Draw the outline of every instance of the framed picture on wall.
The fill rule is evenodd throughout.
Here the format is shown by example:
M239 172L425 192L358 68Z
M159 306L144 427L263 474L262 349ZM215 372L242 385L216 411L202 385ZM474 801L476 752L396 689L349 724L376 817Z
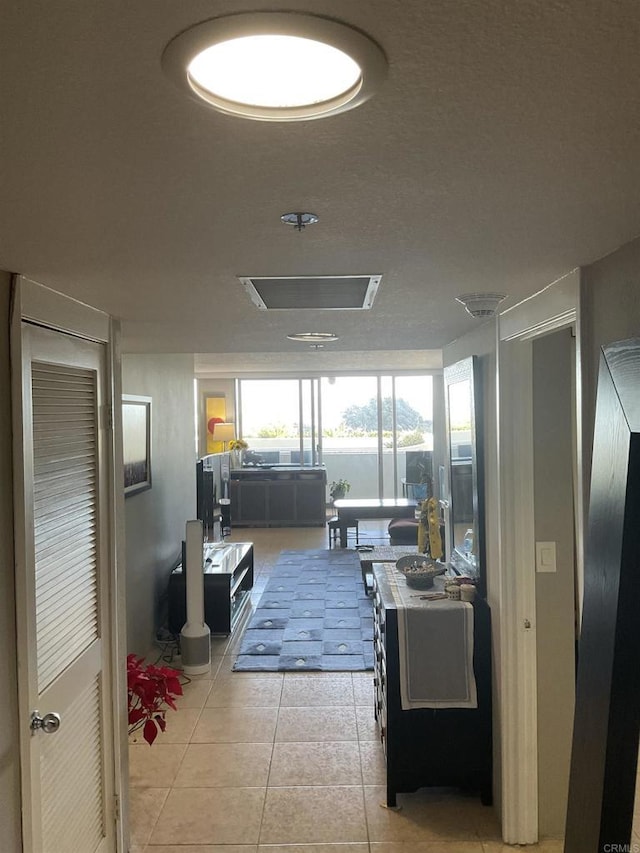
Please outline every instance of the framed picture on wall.
M223 452L224 448L224 442L215 438L215 428L218 423L222 423L226 421L226 398L223 396L215 396L211 397L205 397L205 416L207 432L206 433L206 454Z
M128 395L123 395L122 402L124 482L124 492L126 497L141 491L151 488L151 397Z

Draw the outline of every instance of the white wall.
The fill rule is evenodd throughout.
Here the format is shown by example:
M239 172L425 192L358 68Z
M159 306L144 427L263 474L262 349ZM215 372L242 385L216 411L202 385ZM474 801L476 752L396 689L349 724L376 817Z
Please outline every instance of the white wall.
M165 617L167 587L171 570L180 553L187 520L195 517L196 506L195 485L195 439L193 357L189 355L122 355L122 390L124 394L144 395L152 398L152 489L126 497L125 506L127 585L127 650L145 656L150 653L155 636Z
M500 750L501 734L500 708L496 691L497 681L495 675L500 669L500 617L498 591L499 587L499 550L498 485L496 401L496 335L495 322L491 320L474 327L468 334L445 347L443 351L443 365L448 366L471 355L478 355L481 368L482 384L485 478L485 545L487 588L487 598L491 609L494 686L493 707L494 805L499 814L502 799L501 758Z
M0 398L3 402L0 409L0 644L2 651L0 658L0 754L0 846L7 851L21 851L20 804L20 777L18 731L15 613L12 472L9 339L9 312L11 275L0 270Z
M535 535L536 541L556 543L556 571L552 573L537 572L535 588L536 606L537 696L539 832L541 838L561 838L564 833L575 698L575 553L574 547L572 414L574 401L572 377L574 340L568 328L542 337L533 342L533 416Z

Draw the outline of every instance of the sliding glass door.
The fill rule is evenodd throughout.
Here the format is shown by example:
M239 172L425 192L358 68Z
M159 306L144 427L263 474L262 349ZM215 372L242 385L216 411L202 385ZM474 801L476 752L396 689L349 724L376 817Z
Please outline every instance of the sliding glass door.
M241 436L249 443L249 449L259 456L265 464L288 463L300 464L301 458L300 428L301 420L300 395L300 379L271 379L269 380L243 380L239 382L239 394L238 407Z
M255 454L266 464L325 464L328 483L346 479L350 486L348 496L354 498L385 497L423 497L430 488L433 435L432 425L433 415L432 377L428 375L360 375L315 378L239 380L238 418L241 434Z
M322 416L321 443L322 461L326 467L328 483L343 479L350 483L349 498L379 497L379 453L377 407L377 378L369 376L352 377L323 377L320 381L320 395Z
M433 380L431 376L397 376L393 380L395 407L395 454L394 485L397 494L415 499L423 499L432 495L433 483Z

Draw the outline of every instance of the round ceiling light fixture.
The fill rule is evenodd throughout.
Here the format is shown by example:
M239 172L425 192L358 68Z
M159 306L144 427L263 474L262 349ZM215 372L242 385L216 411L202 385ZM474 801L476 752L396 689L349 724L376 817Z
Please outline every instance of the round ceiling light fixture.
M239 13L202 22L179 34L165 48L162 58L163 69L188 94L224 113L265 121L299 121L329 116L354 108L372 96L386 78L387 61L381 48L365 34L342 23L323 17L293 12L265 12L261 13Z
M288 334L287 337L290 340L307 343L316 344L321 344L338 340L338 336L330 332L301 332L297 333Z
M292 212L283 214L280 218L283 224L289 225L293 226L296 230L301 231L308 225L316 224L319 220L318 216L309 212Z

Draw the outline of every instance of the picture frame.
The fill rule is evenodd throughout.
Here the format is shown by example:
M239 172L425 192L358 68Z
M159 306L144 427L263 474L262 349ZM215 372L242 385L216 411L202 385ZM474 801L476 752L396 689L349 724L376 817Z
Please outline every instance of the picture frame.
M124 472L124 493L126 497L151 488L152 484L151 469L151 397L132 395L122 395L123 454Z

